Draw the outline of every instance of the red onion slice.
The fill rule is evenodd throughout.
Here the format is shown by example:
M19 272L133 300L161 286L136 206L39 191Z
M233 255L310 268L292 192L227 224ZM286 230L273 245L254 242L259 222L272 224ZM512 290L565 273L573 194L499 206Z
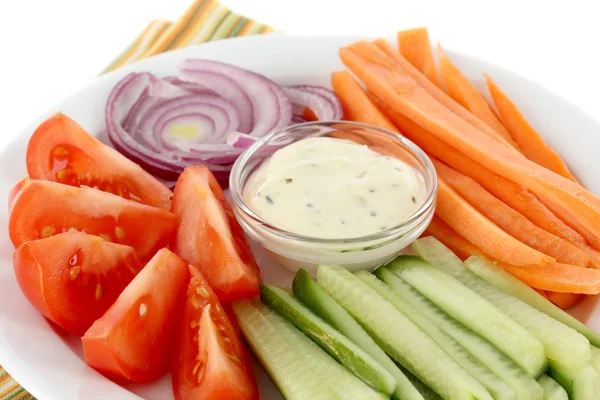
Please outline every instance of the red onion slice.
M303 115L304 109L307 107L311 109L319 120L338 120L342 118L343 112L341 103L333 91L319 86L301 85L295 86L288 86L284 88L289 98L293 105L294 112L293 121L296 122L306 121Z

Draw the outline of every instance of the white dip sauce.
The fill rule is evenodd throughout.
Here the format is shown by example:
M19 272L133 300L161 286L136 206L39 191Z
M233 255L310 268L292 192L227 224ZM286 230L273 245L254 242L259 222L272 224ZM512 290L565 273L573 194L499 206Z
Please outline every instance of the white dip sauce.
M349 238L362 236L388 229L400 223L416 211L424 203L426 191L423 175L401 160L381 155L368 147L348 140L324 137L315 137L298 141L274 153L248 180L244 193L245 201L253 211L274 226L293 233L320 238Z

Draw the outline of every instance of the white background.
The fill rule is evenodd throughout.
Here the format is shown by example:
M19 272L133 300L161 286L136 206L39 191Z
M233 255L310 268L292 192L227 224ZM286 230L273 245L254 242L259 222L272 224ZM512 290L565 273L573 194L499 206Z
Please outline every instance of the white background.
M339 34L343 33L390 34L401 28L424 25L429 26L433 40L440 40L445 46L474 55L516 71L553 89L600 120L600 29L599 16L600 0L496 0L438 0L221 0L227 5L239 12L291 33L312 34ZM21 131L31 119L96 75L154 18L174 19L184 11L191 0L0 0L0 148Z

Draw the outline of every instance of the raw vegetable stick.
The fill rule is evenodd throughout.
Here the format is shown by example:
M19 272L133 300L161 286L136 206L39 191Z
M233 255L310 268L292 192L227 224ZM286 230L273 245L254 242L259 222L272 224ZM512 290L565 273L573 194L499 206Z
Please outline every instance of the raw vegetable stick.
M345 117L352 121L366 123L388 129L395 132L398 132L397 128L393 125L385 115L373 104L357 81L352 76L350 73L345 71L336 71L332 73L332 87L342 103L344 110Z
M548 291L544 292L542 291L547 299L562 309L568 309L574 306L587 297L583 294L573 293L564 293Z
M482 214L516 239L541 252L554 258L559 262L584 267L594 267L592 260L582 251L567 241L553 235L538 227L523 216L487 191L483 187L473 180L432 157L438 176L444 180L454 190Z
M485 188L538 226L555 235L567 240L583 250L600 263L600 254L594 255L584 238L560 219L533 194L523 187L493 172L474 161L466 157L457 150L434 136L406 117L397 113L383 105L381 101L371 94L371 100L388 115L403 134L429 154L438 158L462 173L472 178Z
M500 144L443 106L430 95L412 78L372 43L363 41L340 49L340 56L347 67L365 83L368 89L394 109L412 120L439 138L455 147L468 157L476 159L482 164L497 173L536 192L555 198L558 203L567 208L589 229L596 235L600 235L600 199L576 183L542 167L529 160L512 148Z
M484 254L481 250L461 236L436 215L434 215L430 224L424 232L423 237L428 236L433 236L449 248L463 260L464 260L474 254Z
M449 96L442 90L434 84L407 60L384 39L376 39L373 43L395 63L397 67L407 74L430 95L436 100L455 114L497 141L505 145L510 149L515 149L506 140L484 122Z
M535 131L520 112L516 106L500 88L495 83L488 74L484 74L491 95L494 103L507 130L528 158L542 166L559 174L573 181L577 181L570 172L567 166L557 153L545 142L539 133Z
M504 138L514 147L518 149L518 145L512 138L507 130L496 116L485 99L476 88L462 73L452 62L438 42L439 66L442 81L449 96L469 110Z
M551 378L547 375L542 375L538 380L539 384L541 385L544 390L544 400L568 400L568 395L564 388Z
M439 87L440 83L434 59L427 28L421 27L397 32L397 39L400 53L417 69L422 73L434 84Z
M551 265L555 263L555 259L536 250L515 239L484 216L455 192L443 179L438 178L438 194L436 210L437 215L453 229L487 254L494 258L513 265Z
M557 263L551 266L543 266L533 265L524 267L502 264L502 267L514 276L518 278L529 286L538 289L558 292L587 294L591 295L600 294L600 270L564 264Z

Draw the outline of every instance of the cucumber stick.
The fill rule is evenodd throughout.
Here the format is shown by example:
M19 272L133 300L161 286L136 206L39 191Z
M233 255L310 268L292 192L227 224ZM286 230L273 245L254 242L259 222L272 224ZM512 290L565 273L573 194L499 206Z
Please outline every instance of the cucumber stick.
M507 355L529 374L535 377L539 376L546 368L546 359L542 344L521 326L484 299L448 274L432 267L421 258L413 256L401 256L388 265L393 271L436 305L456 320L486 339Z
M488 368L513 389L517 400L541 400L543 396L543 390L536 380L526 374L516 364L489 342L454 320L428 300L415 289L392 272L386 267L376 269L375 274L382 280L399 296L409 303L415 312L435 324L464 348L470 355Z
M261 298L264 303L269 306L294 325L350 371L376 390L389 395L395 390L396 382L392 375L368 354L358 346L314 313L291 294L278 287L261 284Z
M398 366L402 372L417 389L422 396L424 400L443 400L439 395L432 390L409 371L405 368L399 365Z
M426 400L398 366L394 363L345 309L322 288L315 282L306 270L300 269L295 276L292 287L294 295L336 329L364 350L391 374L396 380L396 387L391 397L397 400Z
M397 309L361 280L342 267L322 265L318 269L318 283L352 315L373 338L382 349L446 400L460 400L491 399L490 395L480 384L453 361L448 355Z
M473 256L464 263L470 270L482 279L506 293L515 297L564 324L570 327L586 337L593 346L600 347L600 335L578 320L552 303L547 299L518 279L481 256Z
M589 363L596 369L599 374L600 374L600 349L597 348L592 346L591 348L590 361Z
M314 373L310 365L305 360L306 355L300 347L288 342L279 331L262 312L266 307L261 303L244 300L233 304L233 309L242 331L251 348L286 400L296 400L317 399L321 400L340 399L322 379Z
M460 366L468 373L482 384L492 396L495 400L511 400L516 398L515 392L497 376L471 356L461 345L443 331L434 323L414 309L411 305L399 296L381 281L371 274L365 271L361 271L354 274L394 306L407 317L439 346ZM393 275L391 271L386 272ZM386 271L382 270L385 275Z
M561 365L551 361L549 371L549 375L565 389L568 395L570 400L583 400L600 399L600 376L592 365L587 364L577 369L567 368Z
M539 384L540 384L544 391L544 400L568 400L568 395L565 389L561 386L557 382L547 375L542 375L538 380Z
M510 295L481 279L465 267L463 263L452 252L439 242L434 240L418 242L414 248L419 254L433 265L451 275L492 304L519 324L538 339L543 345L546 357L559 363L569 368L577 368L588 362L590 357L590 343L585 337L573 329L565 325L517 298Z

